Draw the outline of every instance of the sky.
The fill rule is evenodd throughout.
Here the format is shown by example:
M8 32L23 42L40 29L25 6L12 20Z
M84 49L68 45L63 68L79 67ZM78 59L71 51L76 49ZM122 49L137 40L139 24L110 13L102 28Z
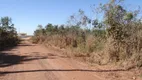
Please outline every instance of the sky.
M50 23L57 25L66 24L67 21L70 15L71 15L78 12L79 9L81 9L85 11L85 12L88 16L92 16L92 12L90 6L96 4L94 5L99 5L101 3L105 3L109 1L110 0L0 0L0 17L8 16L12 18L12 22L13 22L17 31L23 33L27 33L28 35L32 35L34 31L35 30L37 29L37 25L40 24L44 26ZM124 2L127 6L129 8L134 8L134 9L142 5L142 0L125 0L125 2Z

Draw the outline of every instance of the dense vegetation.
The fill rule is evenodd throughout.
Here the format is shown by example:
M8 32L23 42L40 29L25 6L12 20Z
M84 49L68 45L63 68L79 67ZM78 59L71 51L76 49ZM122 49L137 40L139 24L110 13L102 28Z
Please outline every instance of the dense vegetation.
M13 25L12 22L11 18L7 17L2 17L0 21L0 50L2 50L8 47L11 47L17 45L19 40L18 41L17 33L14 27L14 23Z
M97 10L96 15L98 12L104 16L103 20L99 21L101 19L90 19L86 16L84 11L80 10L79 11L78 15L74 15L70 16L70 20L69 20L67 25L59 25L61 26L49 24L45 26L45 28L44 29L42 25L38 25L38 29L34 32L33 42L36 43L44 43L44 44L57 46L61 48L65 48L71 51L72 55L73 55L77 57L83 56L81 57L86 57L86 60L88 60L93 63L104 64L111 63L113 62L118 63L124 66L133 67L141 67L142 65L142 21L139 15L138 15L140 11L139 10L135 10L135 11L125 9L122 4L123 0L110 0L110 2L105 4L100 4L99 8L97 8ZM95 28L90 28L88 27L92 26Z

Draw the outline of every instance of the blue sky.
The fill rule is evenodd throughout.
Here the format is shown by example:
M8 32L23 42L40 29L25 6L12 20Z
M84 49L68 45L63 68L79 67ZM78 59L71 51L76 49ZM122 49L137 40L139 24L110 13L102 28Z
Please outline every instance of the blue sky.
M91 14L91 10L90 6L94 4L97 5L101 3L105 3L110 0L0 0L0 17L7 16L11 17L13 20L13 24L14 22L16 29L17 27L17 31L24 32L30 34L30 35L34 33L32 32L36 29L38 24L42 24L44 26L49 23L58 24L65 24L71 14L75 13L80 9L84 10L86 14L90 16ZM125 4L127 4L128 8L137 8L138 5L142 5L142 0L125 0Z

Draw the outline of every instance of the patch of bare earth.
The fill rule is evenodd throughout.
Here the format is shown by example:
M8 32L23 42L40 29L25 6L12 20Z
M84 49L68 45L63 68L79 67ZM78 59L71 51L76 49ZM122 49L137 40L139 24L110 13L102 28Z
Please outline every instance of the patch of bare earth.
M78 61L73 58L70 58L62 54L63 53L61 50L57 50L52 48L46 48L42 46L38 45L35 45L27 42L22 44L12 49L5 51L2 52L2 57L6 59L1 60L0 67L0 80L142 80L141 76L140 78L139 76L141 71L140 70L136 70L126 71L122 69L111 67L113 66L101 66L95 65L97 66L91 66L83 62Z

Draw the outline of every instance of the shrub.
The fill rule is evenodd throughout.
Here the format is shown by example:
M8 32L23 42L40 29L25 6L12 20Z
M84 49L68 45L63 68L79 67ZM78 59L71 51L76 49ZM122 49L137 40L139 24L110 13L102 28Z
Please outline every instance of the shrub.
M16 31L14 27L14 24L12 24L11 19L12 18L6 17L2 17L0 21L0 50L2 50L6 48L7 47L11 47L16 45L20 42L19 41Z
M70 49L75 52L77 52L73 55L78 56L83 56L90 57L92 62L98 62L100 65L103 61L107 63L109 62L111 63L124 62L130 64L134 63L133 66L141 67L142 65L142 20L137 17L138 13L139 10L133 11L125 9L121 4L122 0L110 0L110 2L105 4L101 4L99 8L97 9L100 9L100 12L104 17L102 21L98 21L101 19L96 19L92 20L90 19L86 16L84 11L80 10L79 11L79 16L75 15L71 16L69 21L68 21L70 24L66 26L64 25L59 26L55 25L49 24L44 28L40 28L35 31L35 36L37 40L34 42L46 42L47 44L59 46L61 48L66 48ZM87 28L87 26L90 25L94 27L95 28Z

